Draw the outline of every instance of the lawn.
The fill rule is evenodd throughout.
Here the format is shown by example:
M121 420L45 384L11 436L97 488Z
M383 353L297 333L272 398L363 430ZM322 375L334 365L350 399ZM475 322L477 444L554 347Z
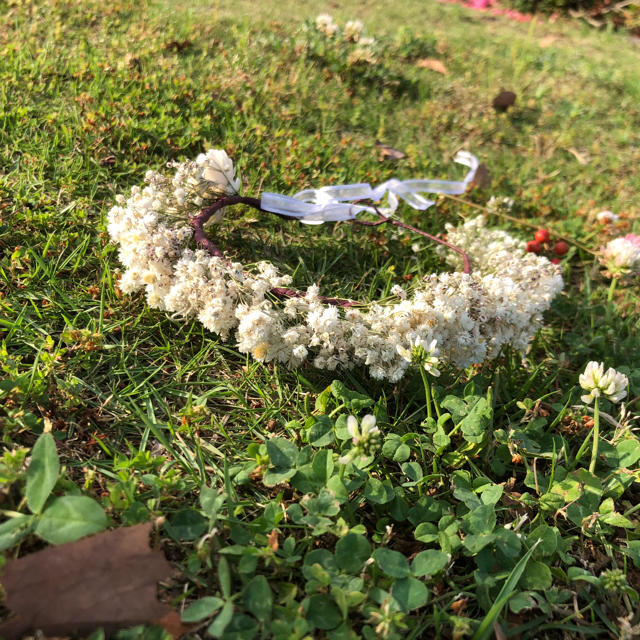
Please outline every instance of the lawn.
M105 530L153 523L153 541L174 567L158 587L159 598L181 617L188 638L310 638L631 638L639 635L640 525L638 519L640 358L638 276L610 278L597 257L602 246L620 235L640 232L640 76L637 40L564 19L518 22L451 3L425 2L226 2L52 0L36 3L0 0L0 430L0 550L4 568L40 550ZM484 214L487 226L528 242L539 227L551 231L544 255L558 259L565 284L524 353L505 346L497 357L460 369L441 359L438 378L415 363L397 383L376 379L365 366L321 368L258 361L192 318L174 317L121 290L124 268L106 227L110 208L152 169L170 175L167 163L193 159L209 148L223 148L233 160L247 197L272 192L289 195L323 185L429 178L463 179L466 170L452 160L461 148L475 154L491 176L459 197L441 196L426 213L400 203L398 218L434 235ZM321 294L371 303L451 267L431 242L393 226L363 227L345 222L306 226L235 205L216 229L216 242L232 260L248 264L269 260L301 291L318 282ZM603 362L629 378L626 399L585 405L578 379L589 361ZM317 13L330 13L339 26L361 19L365 36L374 38L368 60L356 62L358 44L321 33L314 24ZM348 429L351 414L361 421L373 414L380 432L357 449ZM170 638L170 634L143 617L118 638ZM509 110L495 110L491 101L503 89L518 96ZM81 628L82 637L103 638L98 617ZM618 216L607 224L596 216L605 209ZM559 257L552 249L557 240L570 249Z

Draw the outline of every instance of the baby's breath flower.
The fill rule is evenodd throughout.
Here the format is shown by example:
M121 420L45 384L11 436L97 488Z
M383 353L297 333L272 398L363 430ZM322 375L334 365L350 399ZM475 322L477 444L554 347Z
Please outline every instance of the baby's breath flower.
M604 373L604 364L594 361L590 361L587 365L584 372L579 377L580 386L589 393L581 396L582 401L588 404L592 402L594 398L604 397L615 403L623 399L627 394L626 388L628 385L628 377L612 368L610 368Z
M468 254L474 272L433 273L415 282L411 295L402 295L400 289L392 290L396 298L341 310L323 302L319 286L311 283L304 297L278 302L270 295L271 290L291 284L291 276L281 274L274 265L264 262L249 267L213 256L193 245L194 227L188 222L208 200L213 202L240 188L230 159L223 150L212 150L191 161L169 163L175 174L169 177L157 172L150 172L143 187L133 186L128 197L118 196L108 215L108 230L113 242L119 245L119 259L124 268L119 285L123 293L143 292L149 306L163 310L174 318L197 318L204 327L226 340L232 337L240 353L252 354L257 360L297 367L307 363L330 370L340 367L367 366L372 377L397 382L406 372L414 358L414 347L421 366L435 376L439 358L461 368L495 357L506 344L523 351L541 323L542 315L563 285L559 272L546 258L524 252L524 243L499 230L488 230L482 217L467 221L460 227L447 226L448 240ZM446 257L456 266L456 258Z

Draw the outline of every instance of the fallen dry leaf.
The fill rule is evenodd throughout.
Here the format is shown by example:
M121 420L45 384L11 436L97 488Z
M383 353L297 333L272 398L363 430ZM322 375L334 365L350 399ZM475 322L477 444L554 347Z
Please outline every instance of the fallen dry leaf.
M163 624L164 617L168 616L167 631L176 633L177 628L171 607L157 600L157 581L170 575L171 566L162 553L149 547L150 522L130 527L124 527L92 536L70 543L48 548L7 563L2 576L2 583L6 596L5 605L14 616L0 626L0 636L6 640L19 639L28 632L38 629L48 636L90 632L102 626L107 635L121 628L144 623Z
M588 164L589 161L587 157L583 154L578 151L574 148L570 147L566 150L574 156L580 165L584 165Z
M491 179L489 170L484 163L480 163L477 168L474 178L468 187L468 190L475 188L483 189L489 187L491 183Z
M492 104L494 109L498 111L506 111L510 107L514 105L517 97L515 93L511 91L501 90L499 94L493 99Z
M440 60L436 59L419 59L416 64L419 68L426 68L435 71L444 75L448 75L449 71L445 65Z
M124 65L132 69L138 70L138 71L142 69L142 63L140 58L131 53L127 53L124 58Z
M269 546L274 552L278 551L279 547L278 531L274 528L268 536L268 542Z
M494 621L493 626L493 628L495 636L495 640L507 640L507 636L498 622L499 621Z
M450 606L452 610L456 616L461 616L466 609L469 599L470 598L460 598L452 602Z
M379 141L375 141L375 146L379 149L380 153L380 159L383 160L388 159L395 160L399 160L407 157L403 151L396 149L383 143Z
M546 48L554 44L558 39L555 35L549 35L544 37L539 40L539 46L542 48Z
M163 45L164 49L170 51L174 51L180 54L182 51L191 47L193 43L187 39L182 41L173 40L168 42Z
M191 629L193 625L186 625L182 623L180 614L176 610L171 610L160 618L153 620L153 623L162 627L174 638L178 638L186 633Z

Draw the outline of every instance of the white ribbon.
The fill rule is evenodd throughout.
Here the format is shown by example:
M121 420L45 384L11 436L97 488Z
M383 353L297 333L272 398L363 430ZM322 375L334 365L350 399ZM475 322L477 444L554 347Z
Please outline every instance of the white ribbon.
M263 193L261 199L261 209L295 218L306 224L321 224L325 222L354 219L360 212L380 213L386 216L392 215L398 207L398 197L417 210L426 210L435 203L423 197L421 193L461 194L465 192L469 183L473 181L479 164L478 159L469 152L459 151L454 158L455 162L471 168L463 181L417 179L402 181L393 178L373 189L368 183L329 186L301 191L292 197L268 192ZM371 206L357 204L357 201L368 200L378 203L386 194L388 206L375 208Z

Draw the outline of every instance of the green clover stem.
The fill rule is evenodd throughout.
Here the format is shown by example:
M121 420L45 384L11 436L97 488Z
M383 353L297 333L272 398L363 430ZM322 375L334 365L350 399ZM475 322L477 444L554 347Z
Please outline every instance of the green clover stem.
M432 419L432 408L431 393L430 384L426 372L422 366L420 366L420 370L423 383L425 391L425 396L427 411L427 415L428 419Z
M618 279L617 277L612 277L610 285L608 291L607 297L606 320L609 322L613 314L614 309L613 300L614 293L617 285Z
M597 396L594 400L594 425L592 431L592 435L593 439L591 461L590 460L589 471L590 473L594 473L595 468L597 460L598 453L599 435L599 399Z

